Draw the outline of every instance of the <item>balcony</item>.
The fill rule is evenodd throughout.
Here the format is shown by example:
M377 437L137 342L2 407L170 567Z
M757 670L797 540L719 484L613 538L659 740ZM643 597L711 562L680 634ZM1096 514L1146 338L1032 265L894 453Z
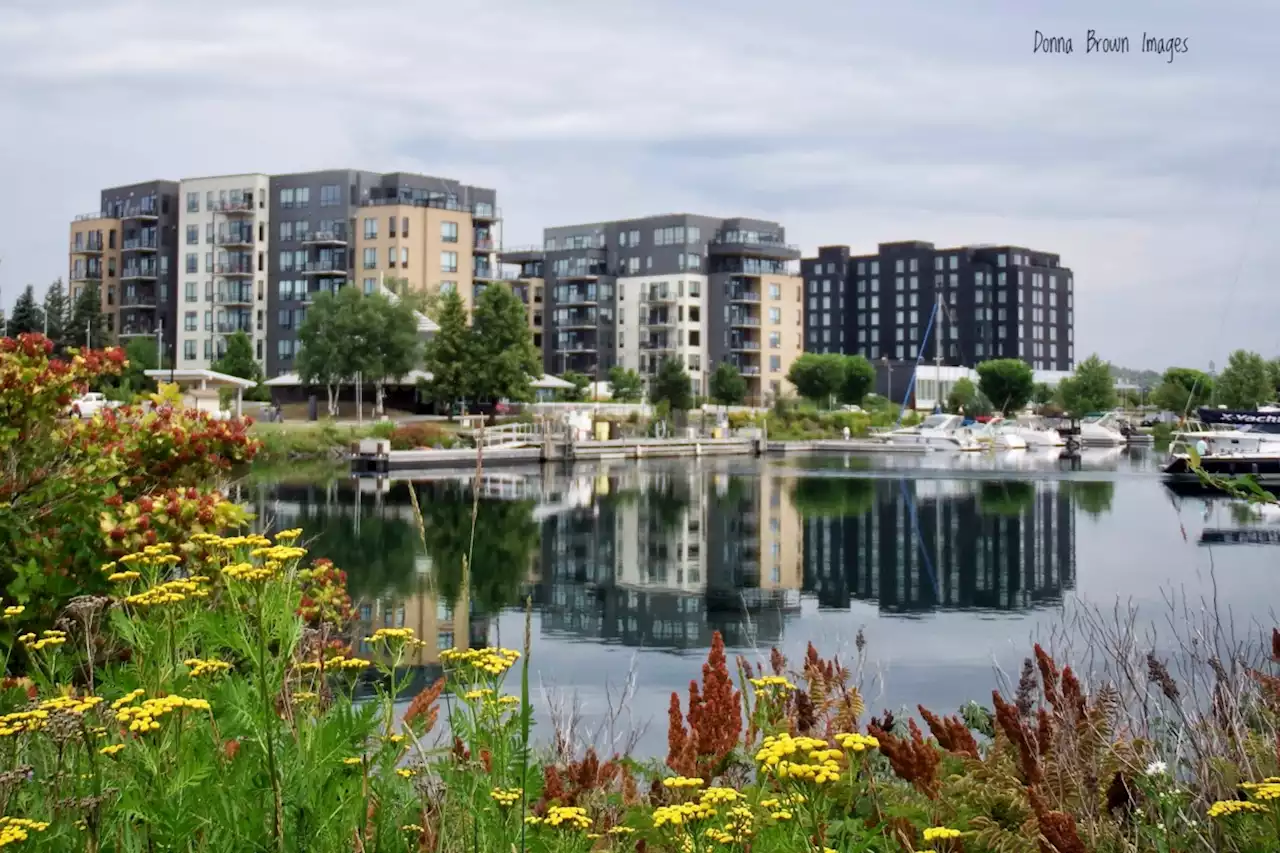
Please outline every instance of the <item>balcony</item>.
M158 276L158 271L156 265L147 265L145 266L123 267L120 277L121 281L134 280L155 280Z
M104 248L100 242L91 242L72 247L71 254L94 255L99 255L103 252Z
M729 325L732 328L742 327L753 328L757 328L762 324L759 318L742 315L730 316Z
M123 325L118 333L118 337L124 338L129 337L154 337L156 334L156 330L150 327L130 324L131 325Z
M518 264L543 261L545 254L544 249L540 246L529 245L504 249L500 255L500 260L505 263Z
M748 239L740 233L732 232L726 235L718 236L708 244L708 251L710 256L745 256L765 258L783 261L795 261L801 258L801 251L798 246L767 240Z
M218 292L214 294L213 303L219 305L253 305L253 295L251 289L246 289L239 292L232 291L228 292Z
M502 280L501 271L487 266L482 266L475 268L472 278L478 281L498 281Z
M226 276L251 276L255 274L252 262L223 262L221 263L216 263L214 270L217 275Z
M75 282L79 281L94 282L100 282L103 278L101 269L86 269L82 270L73 270L71 274L70 281Z
M157 305L156 293L151 290L136 291L131 292L127 289L122 293L120 303L122 310L137 309L155 309Z
M255 211L252 199L228 200L219 200L214 202L210 209L213 211L229 215L238 215L251 214Z
M136 237L123 240L123 251L153 252L157 251L158 243L156 236L154 234L144 237Z
M559 291L554 294L555 304L559 306L588 305L598 305L598 294L594 289L588 290L572 289Z
M317 260L307 262L305 268L301 271L309 275L334 276L346 276L348 272L345 262L330 260Z
M729 349L734 352L758 353L761 347L760 342L747 340L731 341Z
M641 342L641 348L650 351L676 351L676 346L673 340L665 338L650 338L649 340Z
M472 212L473 220L491 222L500 219L500 216L492 206L487 204L477 204L472 206Z
M731 303L758 303L762 300L759 292L739 289L730 289L728 298Z
M598 316L596 310L587 310L585 311L571 311L556 319L556 326L561 329L594 328L598 325Z
M229 248L252 248L254 242L254 238L251 228L241 232L234 232L220 233L214 238L217 246Z
M473 246L473 251L477 253L486 253L494 251L495 245L493 240L489 238L483 239L475 239Z
M582 341L572 341L557 349L558 352L569 353L593 353L598 351L597 343L592 341L580 340Z
M153 200L151 203L143 204L127 204L122 207L120 215L121 220L137 219L145 221L153 221L158 220L159 214Z
M654 312L643 318L643 324L652 327L671 327L677 325L677 319L674 312Z
M759 366L749 365L738 365L738 368L741 375L748 377L758 377L761 373L761 369Z
M656 290L651 292L642 292L642 301L652 304L664 304L675 303L678 299L676 292L669 290Z
M306 245L327 246L347 246L348 240L346 229L333 229L329 230L318 230L304 232L297 237Z
M219 334L225 334L229 335L242 331L248 334L252 335L252 327L250 323L238 322L218 322L214 324L214 331Z

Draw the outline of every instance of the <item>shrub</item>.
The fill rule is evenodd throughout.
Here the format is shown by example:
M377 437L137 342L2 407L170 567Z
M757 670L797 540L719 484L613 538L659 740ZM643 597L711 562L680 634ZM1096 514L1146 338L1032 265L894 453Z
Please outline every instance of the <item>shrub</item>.
M392 450L407 450L438 447L449 448L457 446L459 442L457 435L437 424L429 422L416 422L397 426L390 436Z

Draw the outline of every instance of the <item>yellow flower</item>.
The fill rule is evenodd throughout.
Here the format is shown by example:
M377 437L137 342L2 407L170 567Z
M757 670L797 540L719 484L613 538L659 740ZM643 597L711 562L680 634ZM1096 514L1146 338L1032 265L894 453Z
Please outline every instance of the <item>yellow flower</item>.
M730 803L741 799L742 795L736 790L732 788L720 787L711 787L701 793L700 801L707 804Z
M931 827L925 829L923 833L923 838L926 842L949 839L958 838L962 833L958 830L946 827Z
M1236 800L1225 800L1216 802L1210 806L1207 813L1209 817L1214 818L1227 816L1241 812L1265 812L1266 808L1258 803Z
M0 847L27 840L31 832L40 832L48 828L48 822L40 822L24 818L12 817L0 817Z
M401 830L407 832L412 832L421 833L425 831L421 825L415 824L407 824L401 826Z
M495 788L490 792L490 797L503 807L508 807L519 801L522 795L522 789L516 788L509 789Z
M184 661L184 664L191 669L191 676L196 678L211 674L216 674L230 670L233 666L229 663L213 659L204 660L192 658Z
M375 631L373 635L364 639L368 643L384 643L388 645L403 644L421 648L427 643L416 638L412 628L382 628Z
M407 779L415 775L413 771L409 769L405 768L398 768L396 771L397 775Z
M350 757L342 759L344 765L352 766L359 765L363 763L363 759L359 757Z
M591 825L591 820L587 817L585 809L575 806L553 806L548 809L545 819L546 825L559 828L572 829L588 829Z
M28 632L18 637L18 641L25 645L29 645L36 640L36 634Z
M125 582L139 579L141 575L138 571L129 570L128 571L114 572L108 576L108 581L113 582Z
M879 749L879 741L874 737L857 733L843 733L835 735L842 748L847 751L862 752L868 749Z
M702 779L694 777L689 777L677 776L675 777L669 777L662 780L663 785L670 788L692 788L702 786L704 783Z
M494 676L500 676L510 668L521 655L518 651L503 648L493 649L478 649L460 650L455 648L441 651L441 661L447 665L469 668L479 673Z
M99 751L102 755L113 756L125 749L125 744L114 744L101 748Z
M697 802L687 802L656 808L652 814L653 824L656 829L665 825L680 826L693 821L701 820L713 817L717 814L717 810L707 803Z
M19 605L11 606L5 607L3 613L5 618L14 618L21 615L25 610L25 606Z
M275 537L277 543L287 543L292 542L299 538L303 532L301 528L295 528L278 532Z
M634 834L635 830L633 827L625 826L615 826L608 830L608 834L613 835Z
M111 706L113 710L118 710L124 706L130 704L140 698L144 695L144 690L140 689L136 689L114 701Z
M774 689L789 690L794 690L797 688L789 680L781 676L772 675L749 679L750 683L759 690L769 692Z
M195 698L186 698L179 695L169 695L162 697L147 699L137 706L122 707L117 713L117 720L122 723L128 723L129 732L143 733L161 728L157 719L179 710L186 709L209 712L211 708L206 700Z

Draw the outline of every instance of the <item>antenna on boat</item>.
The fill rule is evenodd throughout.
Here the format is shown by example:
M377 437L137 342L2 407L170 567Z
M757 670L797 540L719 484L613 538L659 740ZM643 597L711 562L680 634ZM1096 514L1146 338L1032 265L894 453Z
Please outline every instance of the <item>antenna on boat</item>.
M943 335L940 329L935 341L935 414L941 413L942 409L941 404L942 383L941 378L942 350ZM935 311L941 320L945 313L945 308L940 289L935 293Z

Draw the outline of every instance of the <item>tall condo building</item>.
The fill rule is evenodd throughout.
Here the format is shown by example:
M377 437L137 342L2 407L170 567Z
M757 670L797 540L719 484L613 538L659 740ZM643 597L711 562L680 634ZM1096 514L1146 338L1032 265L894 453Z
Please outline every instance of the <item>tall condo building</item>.
M104 190L101 194L101 218L94 220L104 231L109 245L113 223L118 223L120 253L118 291L113 293L110 275L105 279L107 312L116 336L123 345L134 337L155 337L161 345L159 354L163 364L172 366L176 326L174 301L178 216L178 183L173 181L158 180ZM111 298L119 298L116 305L110 305Z
M805 348L812 352L860 353L873 360L914 361L923 342L925 358L953 366L970 365L992 358L1021 358L1039 370L1070 370L1074 365L1073 274L1061 265L1059 255L1013 246L978 245L943 249L922 240L879 244L876 255L852 255L847 246L820 246L817 257L802 260L805 283ZM935 305L943 306L926 344L925 335Z
M256 359L262 365L266 349L267 267L269 237L268 200L270 179L264 174L240 175L185 179L180 183L181 212L179 217L180 255L180 313L178 365L182 368L208 368L225 353L228 337L242 330L251 338Z
M530 322L535 324L540 311L545 370L557 374L573 370L601 380L616 364L652 376L665 358L674 358L686 365L694 392L706 395L710 376L718 362L735 365L748 381L748 402L763 403L782 393L789 365L802 350L801 281L791 267L801 257L798 249L785 243L784 229L778 223L740 218L723 219L685 214L668 215L545 229L543 249L522 249L503 254L503 262L521 265L521 281L533 294L541 286L545 299L542 309L530 304Z
M270 176L256 173L152 182L103 190L99 212L77 216L70 226L69 273L72 294L91 284L98 285L112 336L122 343L133 337L163 335L163 363L189 369L210 367L225 351L228 337L242 329L249 335L255 356L269 377L294 371L299 329L315 294L356 283L368 294L381 282L421 290L458 290L469 309L480 289L498 278L497 255L501 223L494 190L469 186L449 179L402 173L331 170Z
M406 173L381 174L348 169L272 176L270 216L273 243L269 262L267 375L275 376L293 371L298 347L297 333L309 303L318 291L333 291L357 279L366 293L375 291L378 283L407 282L409 289L456 290L470 309L477 287L496 279L497 232L500 225L494 190L468 186L452 180Z

